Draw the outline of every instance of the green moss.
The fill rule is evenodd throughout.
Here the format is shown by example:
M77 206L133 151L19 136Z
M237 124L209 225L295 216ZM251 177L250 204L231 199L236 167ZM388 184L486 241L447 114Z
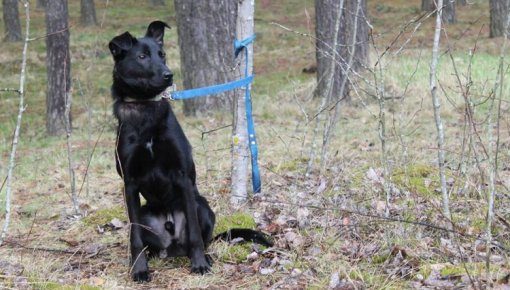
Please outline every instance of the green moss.
M274 167L275 172L288 172L297 171L301 170L305 166L309 159L307 158L300 158L296 159L286 160Z
M421 267L420 265L419 271L418 273L422 275L424 279L427 279L430 275L432 271L432 269L430 265L422 265Z
M218 234L226 231L233 228L246 228L253 229L257 226L253 218L250 214L241 212L237 212L229 216L219 217L217 221L216 226L214 230L214 236ZM246 260L247 256L252 252L251 244L248 243L235 245L230 245L226 243L221 243L223 244L216 247L216 253L218 256L218 260L225 262L229 262L238 263Z
M389 254L385 254L383 255L376 255L372 257L372 263L377 264L381 264L385 262L389 257Z
M127 220L126 212L123 206L119 206L115 207L98 210L94 212L85 218L83 219L83 223L88 226L103 225L109 222L115 218L122 220Z
M412 192L420 194L424 194L428 195L432 193L434 189L440 187L440 181L439 177L437 173L437 169L430 166L420 164L416 164L408 167L404 169L403 168L399 168L394 171L392 177L393 182L398 186ZM426 179L429 179L430 184L426 185Z
M470 275L479 276L486 272L486 266L484 262L478 263L469 263L462 265L449 265L440 270L440 274L442 277L451 276L466 275L466 268ZM491 272L493 273L498 272L499 267L495 265L491 265Z
M253 251L250 244L247 243L234 245L230 245L225 242L223 247L218 248L218 251L216 251L217 257L218 260L225 263L240 263L247 260L247 256Z
M66 285L55 282L32 282L31 285L33 289L40 290L76 290L97 290L101 289L100 287L89 285Z
M216 225L214 231L214 236L218 234L226 231L233 228L246 228L253 229L257 226L253 218L250 214L241 212L236 212L231 215L227 216L219 217L216 222Z

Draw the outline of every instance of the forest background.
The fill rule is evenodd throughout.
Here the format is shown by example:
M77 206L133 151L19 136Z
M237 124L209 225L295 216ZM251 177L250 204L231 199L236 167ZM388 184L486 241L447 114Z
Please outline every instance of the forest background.
M49 136L46 129L47 91L45 10L30 7L30 38L26 55L26 81L24 109L12 178L11 224L0 248L0 287L45 289L156 288L323 288L342 289L465 288L510 287L510 208L510 136L508 66L505 37L490 38L490 10L488 1L472 1L456 7L456 24L444 23L438 49L437 88L430 89L436 14L422 10L421 1L368 1L368 63L358 72L350 74L349 99L326 104L316 96L316 73L315 2L310 0L256 1L253 100L263 186L262 195L250 198L249 203L233 212L230 199L232 112L222 111L186 117L179 101L172 104L193 147L199 187L220 219L219 230L232 226L255 226L272 235L276 247L264 250L251 245L233 247L217 242L209 249L216 261L212 274L204 276L190 275L187 259L152 259L153 281L143 286L129 281L127 224L121 180L114 169L115 121L112 116L110 92L112 61L107 45L109 40L126 30L141 37L150 21L160 19L177 28L173 1L154 7L156 1L96 1L97 26L80 26L80 1L69 1L69 20L72 96L72 134ZM19 84L23 42L2 42L0 53L0 157L1 205L6 204L6 188L19 102ZM181 67L176 28L166 32L165 48L169 67L173 69L178 87L182 87ZM440 113L444 135L444 181L439 171L436 113ZM432 94L437 93L441 109L434 108ZM335 123L333 133L327 133L328 124ZM19 10L23 28L26 16ZM445 198L450 212L445 215ZM2 218L7 210L2 205Z

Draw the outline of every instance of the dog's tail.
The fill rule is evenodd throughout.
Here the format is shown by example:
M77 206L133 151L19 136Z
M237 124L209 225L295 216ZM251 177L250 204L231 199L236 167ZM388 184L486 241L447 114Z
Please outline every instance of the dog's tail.
M267 235L259 231L243 228L234 228L219 234L214 237L213 241L220 240L230 242L236 239L242 239L241 242L246 242L248 241L269 247L273 247L273 243Z

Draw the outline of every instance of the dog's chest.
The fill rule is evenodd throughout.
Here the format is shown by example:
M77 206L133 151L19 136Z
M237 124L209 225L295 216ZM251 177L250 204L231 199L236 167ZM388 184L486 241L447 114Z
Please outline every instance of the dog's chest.
M119 148L121 162L127 173L134 177L138 178L149 175L153 176L157 173L177 171L182 171L184 165L175 153L181 150L176 142L153 135L140 136L135 134L130 134L124 138L122 143Z

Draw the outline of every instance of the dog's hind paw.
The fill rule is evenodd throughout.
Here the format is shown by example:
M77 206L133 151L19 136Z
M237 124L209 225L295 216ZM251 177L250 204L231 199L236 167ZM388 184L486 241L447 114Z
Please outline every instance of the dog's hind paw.
M141 271L139 272L133 273L132 276L133 280L137 282L149 282L150 280L150 276L148 271Z

